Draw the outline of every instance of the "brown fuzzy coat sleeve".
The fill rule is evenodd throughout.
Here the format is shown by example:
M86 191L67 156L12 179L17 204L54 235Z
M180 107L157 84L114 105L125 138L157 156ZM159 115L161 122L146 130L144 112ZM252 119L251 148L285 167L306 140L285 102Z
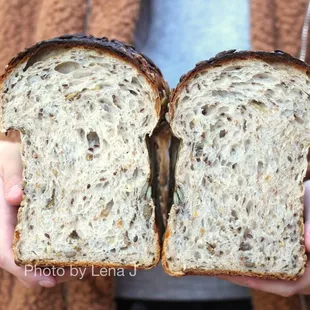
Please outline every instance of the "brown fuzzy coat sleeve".
M72 280L64 284L60 284L53 288L44 288L30 289L26 288L15 278L8 273L0 269L0 310L26 310L30 309L35 310L80 310L84 309L101 310L115 310L116 308L114 301L114 283L112 277L89 277L82 280Z
M67 1L49 0L9 0L11 1L0 0L0 19L1 23L0 32L0 43L1 47L0 54L0 72L2 73L8 61L20 51L38 41L66 33L80 33L84 31L85 18L86 12L86 0Z
M90 15L87 32L95 36L100 37L105 36L111 39L116 39L124 42L128 44L133 44L134 36L135 24L139 13L140 5L141 0L96 0L92 0L91 10Z
M140 6L140 0L76 0L72 1L66 0L62 1L56 0L0 0L0 19L1 23L0 32L0 75L4 70L4 68L9 60L22 50L38 41L44 40L66 34L83 34L120 40L132 45L135 24Z
M273 50L280 49L298 58L300 54L301 40L301 35L307 8L309 1L307 0L250 0L250 12L251 38L252 48L256 50L264 50L268 51ZM310 62L310 54L308 51L307 61ZM310 40L308 43L308 49L310 49Z

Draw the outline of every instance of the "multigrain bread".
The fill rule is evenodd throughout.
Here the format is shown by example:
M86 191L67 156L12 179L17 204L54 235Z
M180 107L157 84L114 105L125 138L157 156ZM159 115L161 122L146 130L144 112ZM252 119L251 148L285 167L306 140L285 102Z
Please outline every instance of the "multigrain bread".
M38 43L20 54L9 63L1 80L2 131L19 130L21 134L22 146L21 154L23 163L24 196L19 211L14 240L14 254L17 264L29 264L61 266L69 265L150 268L158 263L160 256L160 245L155 213L152 163L150 159L149 137L160 121L168 92L168 88L158 68L148 59L133 48L118 41L92 37L67 35Z
M218 54L215 58L200 63L191 71L181 78L180 82L173 92L167 116L173 134L180 142L175 162L174 187L174 199L169 215L163 248L162 263L167 273L176 276L191 274L218 275L223 274L256 276L266 278L295 279L303 275L306 259L304 242L303 211L303 180L307 167L307 151L310 144L310 104L310 67L279 50L273 53L261 52L237 52L233 50Z
M159 262L161 247L163 268L169 275L180 276L190 274L213 275L225 274L258 276L266 278L295 279L303 275L306 259L303 235L303 180L307 167L307 152L310 142L307 132L310 128L309 103L310 67L280 51L273 53L228 51L198 65L181 79L176 89L172 93L168 108L166 103L169 90L158 68L145 56L136 52L134 48L117 41L83 36L64 36L38 43L20 54L10 62L1 80L1 132L17 130L21 133L24 188L24 194L14 238L14 255L17 264L35 264L45 266L92 266L151 268ZM161 232L165 232L162 246Z

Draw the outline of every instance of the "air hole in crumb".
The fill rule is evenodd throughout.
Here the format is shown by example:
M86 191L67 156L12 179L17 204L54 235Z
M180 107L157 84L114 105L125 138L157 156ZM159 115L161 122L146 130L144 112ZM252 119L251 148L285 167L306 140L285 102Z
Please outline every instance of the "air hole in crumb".
M195 147L195 157L201 157L203 154L203 149L204 145L202 143L198 143Z
M264 165L263 162L259 161L257 165L257 172L258 174L262 173Z
M217 104L211 105L206 104L208 105L203 106L201 112L202 114L206 116L212 114L214 111L215 113L216 107Z
M139 85L140 86L141 85L137 77L133 76L135 77L132 77L131 82L131 84L135 85Z
M144 119L142 123L142 126L145 126L149 124L149 120L150 116L148 114Z
M246 126L247 122L248 121L244 120L243 125L243 130L245 133L246 130Z
M232 156L236 154L236 146L235 146L231 148L230 155Z
M99 201L99 203L102 208L100 215L103 218L107 217L110 213L110 211L111 211L114 204L114 203L113 199L106 204L105 203L103 199L101 198Z
M138 176L139 172L138 168L135 168L134 172L133 173L133 177L135 180Z
M294 114L295 121L300 124L304 124L304 120L303 119L299 117Z
M253 79L257 79L261 80L268 79L272 80L272 78L273 78L271 74L267 73L258 73L257 75L256 73L253 77Z
M231 213L232 217L236 220L238 219L238 216L236 211L234 210L232 210Z
M241 251L247 251L252 249L252 246L250 244L243 242L241 242L239 249Z
M113 94L112 97L113 104L118 108L121 109L121 107L117 96Z
M248 140L245 140L244 145L245 151L248 151L249 148L251 143L250 139L246 139Z
M230 93L226 90L213 90L212 92L212 96L216 97L217 96L221 97L225 97Z
M251 201L250 200L247 204L246 209L247 214L249 215L251 211L253 206L253 202Z
M85 133L84 129L80 128L79 130L78 128L78 133L81 138L84 139L85 135Z
M89 148L93 148L94 150L95 146L100 146L100 141L97 133L92 131L87 134L87 137Z
M252 100L248 103L250 104L255 108L261 111L261 112L265 112L267 108L266 104L263 103L263 102L255 100Z
M265 92L266 97L271 97L274 93L275 92L271 89L267 89Z
M251 235L251 230L247 227L244 231L243 237L246 239L252 239L253 237L252 233Z
M224 72L237 71L241 69L241 67L239 66L228 66L230 67L225 67L227 68L223 69Z
M64 74L67 74L73 71L74 71L79 68L79 64L77 62L67 61L69 62L64 62L57 65L54 69L54 70Z
M257 225L256 221L252 220L250 224L252 229L255 230L257 227Z
M199 252L195 252L194 255L195 259L200 259L201 258L201 254Z

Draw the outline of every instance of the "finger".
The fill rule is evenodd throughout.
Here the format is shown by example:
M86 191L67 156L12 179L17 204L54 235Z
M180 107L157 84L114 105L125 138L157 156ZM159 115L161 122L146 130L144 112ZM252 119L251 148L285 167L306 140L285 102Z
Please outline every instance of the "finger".
M305 241L306 251L309 252L310 252L310 180L309 180L305 182L304 183L304 208L305 224L304 233L305 237Z
M257 278L249 277L240 277L220 276L219 278L232 282L239 285L248 287L253 289L288 297L298 293L303 293L308 292L309 294L310 288L310 268L306 269L305 273L301 279L295 281L277 280L266 280Z
M9 204L14 205L19 205L21 201L22 197L22 166L20 154L20 144L18 143L5 142L1 142L1 146L0 151L1 151L0 164L2 168L2 175L4 183L4 190L5 198Z
M17 209L8 204L4 197L3 181L0 177L0 268L4 269L18 278L25 283L30 287L41 285L41 286L50 287L56 284L54 277L50 276L39 275L32 272L25 272L27 271L25 267L20 267L15 264L13 254L12 248L13 244L13 235L16 222Z
M37 287L40 286L48 288L54 287L57 283L56 282L56 278L51 275L46 275L43 273L37 271L39 270L33 271L33 266L17 266L14 261L14 259L12 255L8 255L5 260L4 263L3 268L10 273L18 278L26 287L31 288Z

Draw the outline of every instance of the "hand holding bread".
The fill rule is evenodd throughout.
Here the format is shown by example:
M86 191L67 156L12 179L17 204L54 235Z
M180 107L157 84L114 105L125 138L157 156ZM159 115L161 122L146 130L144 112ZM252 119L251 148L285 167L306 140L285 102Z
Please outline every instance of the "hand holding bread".
M286 297L292 296L298 294L302 294L306 295L310 294L310 274L309 259L307 262L308 266L305 271L304 275L296 281L290 282L279 280L267 280L248 277L219 276L221 279L230 281L236 284L258 290L268 292L273 294L280 295ZM306 252L310 254L310 182L309 180L305 182L305 238Z
M77 278L81 278L81 274L77 273L73 276L68 269L64 271L64 275L60 276L46 275L42 273L26 270L24 266L16 266L12 250L13 242L13 237L17 219L17 211L22 199L22 164L20 156L20 141L19 134L14 131L10 131L8 135L0 135L0 267L17 277L26 287L31 288L41 286L49 288L61 283ZM82 270L84 277L92 273L90 269L86 268Z
M0 171L1 175L0 180L0 267L14 275L27 287L33 287L39 285L39 281L44 286L49 286L54 285L55 281L52 277L37 277L33 274L25 275L25 271L24 267L20 267L15 264L12 249L14 230L16 225L18 205L20 204L22 197L22 168L19 150L19 141L13 137L12 137L12 132L7 138L3 134L0 139ZM11 143L11 138L12 138L16 141Z
M23 194L14 236L14 259L18 265L35 264L39 266L94 266L150 269L161 261L166 272L172 276L199 275L230 276L263 278L248 283L265 284L265 289L285 295L294 290L305 291L308 286L306 265L307 227L304 241L303 197L304 191L303 179L307 166L307 153L310 143L310 121L309 102L310 66L281 51L272 52L228 51L220 53L210 60L201 62L192 70L183 76L176 88L170 91L159 70L152 61L132 48L117 41L83 36L64 36L36 44L20 54L10 62L2 79L2 96L1 125L3 133L18 130L21 134L21 147Z

